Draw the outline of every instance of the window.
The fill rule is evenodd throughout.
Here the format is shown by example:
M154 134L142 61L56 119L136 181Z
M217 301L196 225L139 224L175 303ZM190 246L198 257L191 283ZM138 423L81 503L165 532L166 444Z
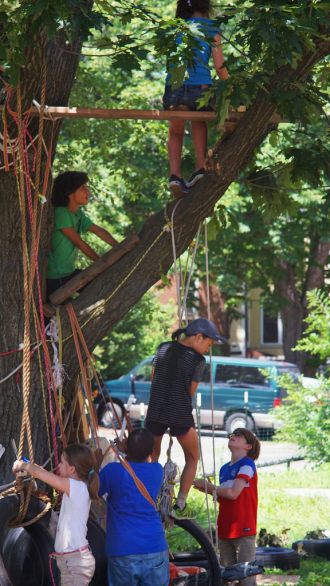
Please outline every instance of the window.
M222 383L234 385L245 385L268 387L270 383L269 379L264 376L258 368L245 366L231 365L217 365L216 374L216 383Z
M240 379L242 367L234 365L217 365L216 372L215 383L221 383L219 382L230 384L238 383Z
M274 315L266 305L261 308L261 344L271 344L275 345L282 344L282 321L279 315Z
M135 380L138 381L151 381L152 367L152 363L146 363L138 368L135 374Z

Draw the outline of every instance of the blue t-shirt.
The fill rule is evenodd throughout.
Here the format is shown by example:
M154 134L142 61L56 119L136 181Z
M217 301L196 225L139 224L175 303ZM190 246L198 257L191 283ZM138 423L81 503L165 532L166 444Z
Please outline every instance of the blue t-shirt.
M194 63L192 67L187 67L187 71L188 77L184 80L183 85L212 85L212 79L209 65L209 61L212 50L212 43L219 30L212 19L200 17L192 17L185 20L186 22L195 24L200 32L203 33L204 37L197 37L199 48L194 49ZM170 73L168 73L166 80L166 85L170 85ZM180 34L177 39L177 44L182 43L182 37Z
M106 541L106 556L123 556L137 554L157 553L168 549L163 526L161 522L160 515L139 491L130 475L120 463L109 463L100 472L100 486L99 495L101 496L107 493L107 518ZM130 462L131 466L137 476L144 484L154 501L156 501L163 479L163 467L158 463L136 463Z

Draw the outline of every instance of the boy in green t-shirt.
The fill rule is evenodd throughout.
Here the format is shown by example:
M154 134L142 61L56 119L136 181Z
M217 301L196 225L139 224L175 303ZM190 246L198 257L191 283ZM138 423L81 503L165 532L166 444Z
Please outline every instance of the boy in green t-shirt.
M94 261L98 259L99 255L81 238L81 234L89 231L94 233L101 239L112 246L118 243L109 232L101 227L94 224L90 218L84 213L81 207L87 205L90 193L87 174L83 172L68 171L58 175L54 182L52 196L52 202L55 208L54 230L52 235L50 252L48 258L47 281L47 297L69 280L79 271L75 269L75 264L77 249L81 250L86 256Z

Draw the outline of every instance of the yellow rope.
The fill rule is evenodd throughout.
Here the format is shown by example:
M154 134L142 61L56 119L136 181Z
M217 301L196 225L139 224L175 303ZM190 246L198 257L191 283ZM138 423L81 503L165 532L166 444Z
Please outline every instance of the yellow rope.
M22 259L23 257L23 276L24 298L24 326L23 349L23 380L22 384L23 406L22 424L19 444L18 457L21 458L23 453L25 432L27 436L30 460L33 461L33 450L31 426L29 411L30 378L31 374L30 351L30 289L29 272L27 250L27 236L26 213L25 197L24 178L24 154L23 135L22 108L20 86L18 84L17 94L18 116L18 134L19 156L19 195L21 211Z

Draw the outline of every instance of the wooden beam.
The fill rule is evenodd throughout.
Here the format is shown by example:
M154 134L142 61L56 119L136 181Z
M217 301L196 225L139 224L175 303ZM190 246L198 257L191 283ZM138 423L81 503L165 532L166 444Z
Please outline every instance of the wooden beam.
M174 119L193 120L204 120L208 121L215 120L215 112L200 112L184 111L180 110L176 111L172 110L168 111L158 110L124 109L91 108L63 107L48 106L45 111L45 116L49 115L52 118L81 118L116 119L148 120L165 121ZM39 115L39 110L34 107L28 111L33 115Z
M144 120L164 121L176 119L187 120L210 121L216 120L216 116L215 112L206 112L179 110L151 110L129 109L84 108L72 107L68 107L46 106L45 113L45 117L49 116L53 119L66 118L80 118L111 119L121 119ZM226 121L234 121L238 122L241 117L244 116L245 111L237 111L231 110ZM39 115L39 109L36 107L32 107L27 111L33 116ZM281 121L281 117L276 114L270 120L271 123L277 124ZM0 106L0 113L3 110L3 106Z
M139 241L139 237L134 233L127 237L124 241L114 247L109 251L104 254L90 266L75 276L62 286L50 295L50 300L53 305L58 305L70 298L72 294L76 292L93 280L95 277L114 264L124 255L132 249ZM50 307L47 303L47 309Z

